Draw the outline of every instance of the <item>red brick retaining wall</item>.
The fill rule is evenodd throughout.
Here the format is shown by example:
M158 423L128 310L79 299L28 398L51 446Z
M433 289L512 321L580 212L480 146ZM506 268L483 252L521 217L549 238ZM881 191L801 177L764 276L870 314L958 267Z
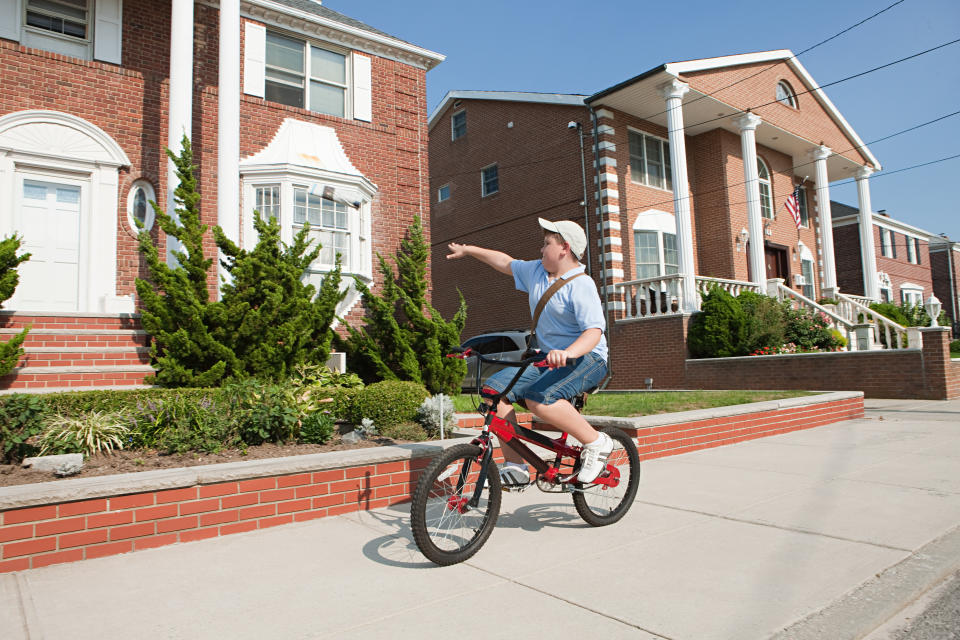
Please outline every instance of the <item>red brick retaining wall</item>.
M59 502L38 500L28 506L0 511L0 573L117 554L331 516L361 510L377 509L408 500L419 474L437 450L434 443L410 454L399 454L396 460L166 489ZM642 458L655 458L813 427L863 416L863 399L860 395L803 406L794 406L684 422L680 414L647 417L655 426L624 428L637 442Z

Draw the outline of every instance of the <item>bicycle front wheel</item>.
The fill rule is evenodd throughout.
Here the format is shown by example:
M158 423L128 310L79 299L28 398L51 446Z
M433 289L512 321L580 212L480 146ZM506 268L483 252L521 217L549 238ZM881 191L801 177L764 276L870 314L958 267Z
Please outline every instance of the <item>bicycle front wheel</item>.
M606 463L615 466L619 474L619 483L614 487L601 484L588 485L582 492L573 493L573 501L579 515L591 526L605 526L619 521L629 510L637 494L640 476L640 460L635 444L629 436L619 429L609 427L602 430L614 441L614 447Z
M484 486L477 506L469 505L475 494L481 467L481 447L470 444L454 445L436 457L423 472L413 493L411 509L411 526L417 546L428 559L441 566L463 562L475 554L487 540L496 524L501 504L501 485L496 466L491 460L487 470Z

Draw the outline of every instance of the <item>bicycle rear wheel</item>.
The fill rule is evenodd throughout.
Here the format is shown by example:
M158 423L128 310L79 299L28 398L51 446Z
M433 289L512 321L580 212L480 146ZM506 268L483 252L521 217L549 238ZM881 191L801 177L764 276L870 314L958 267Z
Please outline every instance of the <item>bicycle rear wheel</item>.
M468 504L474 496L479 476L481 447L470 444L460 444L450 448L436 457L423 472L413 493L411 509L411 526L417 546L426 557L435 563L443 566L462 562L474 555L488 539L497 521L502 497L500 481L496 466L492 461L488 466L485 484L477 507L472 507Z
M635 444L629 436L619 429L609 427L601 430L614 441L614 447L607 461L608 465L614 465L619 473L619 483L615 488L600 484L588 485L582 492L573 493L573 501L579 515L591 526L605 526L619 521L629 510L637 494L640 476L640 460Z

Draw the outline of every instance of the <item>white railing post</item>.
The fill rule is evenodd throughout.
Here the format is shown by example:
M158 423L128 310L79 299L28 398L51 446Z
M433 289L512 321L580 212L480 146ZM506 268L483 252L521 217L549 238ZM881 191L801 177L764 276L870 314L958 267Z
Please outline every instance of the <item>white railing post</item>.
M782 300L781 287L785 281L783 278L772 278L767 280L767 295Z

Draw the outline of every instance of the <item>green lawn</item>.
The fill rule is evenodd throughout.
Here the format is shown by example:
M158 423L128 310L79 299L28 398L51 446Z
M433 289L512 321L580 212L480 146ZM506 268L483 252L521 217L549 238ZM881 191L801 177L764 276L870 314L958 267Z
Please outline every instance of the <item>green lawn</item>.
M583 414L621 417L632 417L733 405L810 395L815 392L803 391L737 391L669 391L626 393L601 393L589 396ZM461 395L454 398L455 409L459 412L471 412L475 411L478 400L476 395Z

